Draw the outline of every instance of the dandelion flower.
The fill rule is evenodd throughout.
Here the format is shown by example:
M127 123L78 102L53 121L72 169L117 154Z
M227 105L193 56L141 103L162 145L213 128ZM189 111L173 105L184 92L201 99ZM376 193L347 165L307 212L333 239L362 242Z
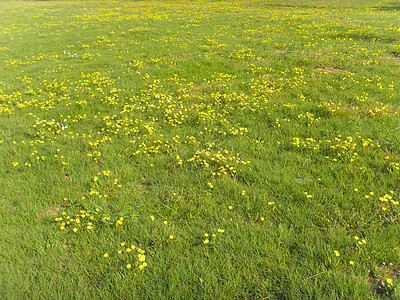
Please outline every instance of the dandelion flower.
M103 257L108 258L109 256L108 252L107 254L106 252L103 256Z
M126 267L128 269L130 269L132 267L131 264L127 264Z

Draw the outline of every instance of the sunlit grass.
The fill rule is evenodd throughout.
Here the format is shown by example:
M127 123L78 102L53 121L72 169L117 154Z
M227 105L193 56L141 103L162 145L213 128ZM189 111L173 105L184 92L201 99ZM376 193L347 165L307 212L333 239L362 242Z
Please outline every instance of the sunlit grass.
M395 2L318 1L267 1L136 1L53 1L0 2L0 172L0 267L0 294L2 298L162 298L191 299L214 298L326 299L399 297L399 186L400 180L399 89L399 12Z

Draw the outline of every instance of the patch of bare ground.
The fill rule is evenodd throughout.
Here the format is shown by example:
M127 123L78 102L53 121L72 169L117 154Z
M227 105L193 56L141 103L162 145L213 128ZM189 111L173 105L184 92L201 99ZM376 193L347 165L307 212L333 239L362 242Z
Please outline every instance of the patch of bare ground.
M392 52L391 55L392 58L396 59L400 59L400 52Z
M376 268L375 272L380 275L379 278L375 275L372 271L369 275L369 282L373 287L376 293L380 296L391 296L393 290L390 285L387 281L383 281L378 278L394 279L397 280L400 278L399 265L397 264L388 264L383 262Z
M40 213L39 212L39 217L54 217L58 215L59 215L62 210L66 205L66 203L62 203L57 206L55 206L49 207Z

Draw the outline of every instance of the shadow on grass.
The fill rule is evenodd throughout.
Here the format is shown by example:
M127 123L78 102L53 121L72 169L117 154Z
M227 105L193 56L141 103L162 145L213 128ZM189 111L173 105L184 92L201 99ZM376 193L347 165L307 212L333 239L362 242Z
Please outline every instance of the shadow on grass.
M400 2L398 1L392 1L384 4L386 5L380 6L375 7L375 9L382 11L400 11Z

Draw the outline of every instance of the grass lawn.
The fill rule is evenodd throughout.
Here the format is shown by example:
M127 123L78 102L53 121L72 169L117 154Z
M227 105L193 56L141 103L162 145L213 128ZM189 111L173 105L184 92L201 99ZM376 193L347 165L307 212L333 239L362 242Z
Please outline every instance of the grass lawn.
M0 299L345 299L400 299L400 293L400 1L277 0L227 1L0 1Z

